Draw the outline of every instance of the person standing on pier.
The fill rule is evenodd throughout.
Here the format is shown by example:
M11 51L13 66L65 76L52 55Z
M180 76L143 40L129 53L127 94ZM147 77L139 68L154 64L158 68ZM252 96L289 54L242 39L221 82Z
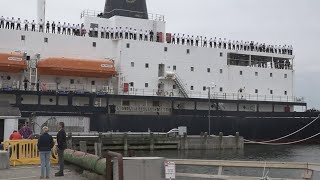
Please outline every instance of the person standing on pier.
M54 175L57 177L64 176L64 151L67 147L66 138L66 133L64 129L65 125L64 126L64 122L60 122L59 125L59 131L57 135L57 142L59 163L59 172L58 172Z
M51 135L48 134L49 129L47 129L49 128L45 126L41 129L43 130L43 134L39 137L37 146L40 153L41 169L41 174L40 179L44 179L45 176L48 180L50 176L50 164L51 150L54 146L54 141Z

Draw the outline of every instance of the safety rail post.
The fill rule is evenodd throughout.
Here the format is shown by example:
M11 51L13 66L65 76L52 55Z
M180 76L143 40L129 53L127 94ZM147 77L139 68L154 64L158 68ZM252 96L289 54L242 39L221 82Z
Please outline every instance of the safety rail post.
M116 156L118 163L118 173L119 179L117 180L124 180L123 169L123 156L119 153L114 152L110 151L108 151L106 157L106 180L112 180L112 158L115 158Z

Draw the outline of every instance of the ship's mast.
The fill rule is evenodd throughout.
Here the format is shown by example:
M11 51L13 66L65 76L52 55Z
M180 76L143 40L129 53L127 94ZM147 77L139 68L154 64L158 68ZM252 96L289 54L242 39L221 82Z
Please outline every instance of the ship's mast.
M39 23L41 18L43 21L44 23L45 21L46 5L46 0L38 0L37 9L38 10L37 13L38 21Z

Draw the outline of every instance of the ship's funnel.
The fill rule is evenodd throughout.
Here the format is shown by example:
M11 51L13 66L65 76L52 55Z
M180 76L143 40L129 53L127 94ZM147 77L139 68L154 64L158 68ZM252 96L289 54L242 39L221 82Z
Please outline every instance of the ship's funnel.
M108 18L115 16L120 16L131 17L135 18L148 19L148 13L147 9L146 0L106 0L105 6L104 13L103 17Z

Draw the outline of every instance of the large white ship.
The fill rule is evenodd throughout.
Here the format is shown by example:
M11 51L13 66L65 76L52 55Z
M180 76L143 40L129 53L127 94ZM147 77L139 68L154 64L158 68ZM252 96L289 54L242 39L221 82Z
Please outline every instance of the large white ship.
M311 122L316 114L294 112L294 107L308 108L303 98L295 96L294 85L294 65L295 57L292 53L292 47L283 45L281 47L248 41L232 40L186 35L166 31L166 22L164 16L147 13L146 1L141 0L131 1L107 0L104 13L86 10L81 15L82 25L64 24L64 20L56 21L54 28L50 19L48 33L46 17L40 14L45 11L43 2L39 1L39 21L34 25L30 20L26 31L23 20L13 21L4 18L0 31L0 100L8 103L13 106L14 115L10 115L10 108L0 121L0 131L5 128L5 132L0 132L0 140L8 138L7 132L18 128L18 124L28 120L36 132L45 124L55 125L58 121L64 121L71 131L85 132L94 131L102 132L111 131L150 131L166 132L179 126L186 126L189 134L199 134L204 131L214 135L222 132L226 135L233 135L238 132L247 139L269 139L288 134ZM290 138L298 139L312 135L318 129L311 129ZM21 30L17 27L20 22ZM14 29L10 29L13 22ZM35 26L34 32L31 25Z

